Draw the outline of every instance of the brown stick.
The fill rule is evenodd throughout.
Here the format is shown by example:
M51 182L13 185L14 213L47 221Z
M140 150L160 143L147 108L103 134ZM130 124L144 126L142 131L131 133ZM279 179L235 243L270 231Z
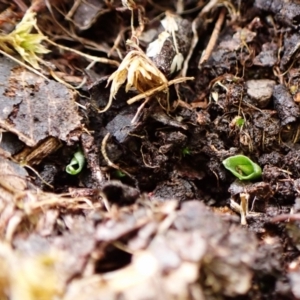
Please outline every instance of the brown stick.
M282 214L272 218L271 221L273 223L284 221L299 221L300 219L300 214L298 213L294 214Z
M167 82L159 86L146 91L146 92L143 93L131 98L128 101L127 99L127 104L131 105L132 104L144 98L152 96L155 93L162 91L172 85L175 84L183 82L187 80L194 80L194 77L181 77L177 78L174 78L176 79Z
M219 15L218 19L216 23L210 39L204 52L204 54L200 59L198 66L198 67L204 62L208 60L214 48L218 38L222 25L225 19L226 11L225 7L224 9L223 7Z

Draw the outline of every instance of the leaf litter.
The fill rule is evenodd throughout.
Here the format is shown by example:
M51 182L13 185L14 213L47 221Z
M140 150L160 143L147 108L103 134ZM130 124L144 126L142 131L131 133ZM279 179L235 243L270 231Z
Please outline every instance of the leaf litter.
M35 1L31 3L18 0L11 4L4 1L0 5L1 48L0 159L0 291L1 299L285 299L299 299L299 108L298 35L300 5L295 1L159 1ZM225 169L222 162L242 155L263 170L261 176L253 181L239 181L233 174L243 172L247 166L237 166L232 174ZM80 151L83 155L77 176L66 173L66 167L71 163L77 174L76 163L72 158Z

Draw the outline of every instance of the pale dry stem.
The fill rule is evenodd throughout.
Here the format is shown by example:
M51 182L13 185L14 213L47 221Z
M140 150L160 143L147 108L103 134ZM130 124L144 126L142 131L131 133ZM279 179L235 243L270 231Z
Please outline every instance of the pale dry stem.
M114 60L108 59L103 57L99 57L91 55L86 54L82 52L65 46L58 44L54 42L49 39L47 39L47 42L61 49L78 54L80 56L85 57L85 58L94 62L96 62L118 66L120 65L120 63Z
M42 73L30 66L16 58L5 52L0 49L0 53L13 61L22 66L28 70L41 77L45 79L46 80L48 80L48 78L42 74Z
M130 105L144 98L149 97L153 95L158 92L160 92L166 89L170 86L174 84L176 84L187 81L188 80L194 80L194 77L180 77L163 84L161 86L153 88L145 92L130 99L126 102Z
M210 39L208 44L205 50L204 49L204 54L200 59L198 66L199 66L204 62L208 60L215 46L220 33L221 28L224 21L225 20L226 10L225 8L222 8L221 13L220 11L219 17L216 23Z
M111 161L107 153L106 148L108 140L110 136L110 133L107 133L103 139L101 145L101 152L103 157L108 165L109 166L124 173L125 174L135 182L137 186L137 182L135 178L129 173L125 170L120 167L116 164Z

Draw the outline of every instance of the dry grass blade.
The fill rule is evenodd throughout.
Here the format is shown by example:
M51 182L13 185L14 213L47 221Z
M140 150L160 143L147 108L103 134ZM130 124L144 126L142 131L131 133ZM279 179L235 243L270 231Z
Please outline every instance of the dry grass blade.
M75 49L70 48L56 43L52 41L49 39L47 39L47 42L61 49L78 54L80 56L92 61L92 62L96 62L113 65L115 66L119 66L119 62L103 57L98 57L84 53Z
M166 89L170 86L174 84L176 84L189 80L194 80L194 77L180 77L175 79L161 85L152 89L148 90L145 92L132 98L127 101L128 104L132 104L144 98L149 97L154 94L158 92L160 92Z

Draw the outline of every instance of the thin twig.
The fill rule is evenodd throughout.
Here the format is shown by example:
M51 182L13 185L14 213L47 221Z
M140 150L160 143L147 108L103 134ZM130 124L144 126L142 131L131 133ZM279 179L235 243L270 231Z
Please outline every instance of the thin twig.
M109 51L100 45L89 40L78 36L74 33L74 30L72 30L72 32L67 30L65 27L60 24L56 18L54 13L50 2L48 1L50 0L44 0L45 4L49 11L55 24L64 32L70 37L74 40L80 42L86 48L93 49L91 50L99 51L107 53ZM59 37L58 35L57 39L60 39L65 37ZM49 33L48 36L53 35Z
M113 53L119 46L121 42L124 37L125 32L129 29L129 27L125 27L127 28L122 29L117 36L114 42L114 44L108 53L107 56L110 57ZM120 59L123 59L123 57L120 57Z
M194 77L181 77L167 82L157 87L151 89L130 99L126 102L130 105L144 98L149 97L156 93L164 90L168 87L174 84L180 83L189 80L194 80Z
M275 217L270 220L273 223L284 221L299 221L300 219L300 213L295 213L297 214L282 214Z
M205 50L204 49L204 54L200 59L198 66L199 66L204 62L208 60L214 48L216 43L219 36L220 31L223 23L225 19L226 12L226 8L222 8L218 19L216 23L210 39L208 44Z
M149 101L152 98L148 97L147 97L145 101L141 104L137 110L135 115L131 121L131 124L134 124L136 122L140 115L142 110Z
M26 164L22 165L22 166L27 168L29 169L38 176L39 179L46 185L52 189L54 189L54 186L47 182L34 168Z
M21 0L14 0L12 1L16 3L14 4L17 4L21 11L25 13L28 9L28 6Z
M0 53L5 56L12 60L18 64L19 64L25 68L29 70L39 76L40 76L45 79L47 80L49 79L40 72L24 63L24 62L21 61L16 58L15 58L9 54L1 50L0 49Z
M200 15L203 17L206 14L208 13L218 4L219 0L210 0L203 8L201 12L200 11Z
M76 50L72 48L66 47L62 45L58 44L54 42L49 39L46 41L53 45L64 50L75 53L92 61L118 66L120 65L120 63L114 60L109 59L102 57L98 57L91 55L89 55L80 51Z
M101 152L105 160L108 165L109 166L124 173L125 174L135 182L136 186L138 186L137 184L137 180L129 173L125 170L120 167L116 164L111 161L107 154L106 149L107 143L110 136L110 133L107 133L103 139L101 145Z

